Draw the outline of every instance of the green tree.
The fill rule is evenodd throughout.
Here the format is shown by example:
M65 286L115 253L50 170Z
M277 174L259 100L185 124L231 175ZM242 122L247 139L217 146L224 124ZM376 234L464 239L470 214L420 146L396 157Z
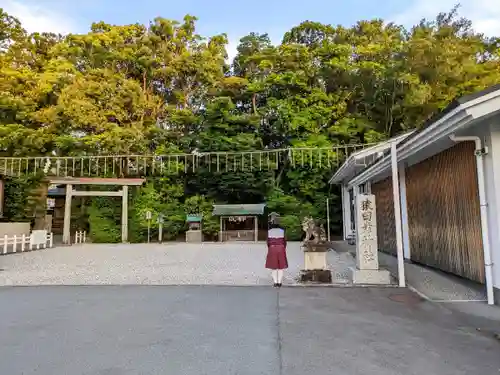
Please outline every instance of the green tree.
M337 228L340 218L338 192L327 183L332 172L348 155L340 149L333 152L335 160L329 168L320 168L320 156L297 152L278 160L273 150L290 147L327 148L345 144L377 142L424 125L426 120L441 110L455 98L500 82L500 44L498 35L485 36L474 31L470 20L459 16L459 7L430 20L423 20L410 29L378 19L359 21L349 27L305 21L285 33L280 45L273 45L265 32L253 32L241 38L234 61L227 65L227 35L202 36L196 30L196 17L187 14L181 22L158 17L147 24L113 25L102 22L92 24L89 32L73 36L26 32L19 20L0 10L0 156L72 156L104 154L191 154L191 160L181 160L169 170L180 172L148 180L147 186L131 193L131 239L143 242L146 234L145 209L166 215L165 238L177 238L185 229L185 209L199 208L208 216L211 203L266 203L281 214L293 239L301 236L300 222L306 213L324 221L326 197L330 198L333 207L332 228ZM119 204L108 200L92 200L89 215L91 231L96 239L119 240ZM204 160L209 153L219 152L219 161L204 162L192 172L183 173L186 164ZM9 216L20 218L26 215L20 203L9 208ZM214 233L217 223L207 216L205 232ZM275 169L262 171L259 166L268 159ZM22 202L15 188L8 188L14 202ZM235 157L235 153L257 151L251 158ZM155 215L152 224L155 237L157 226ZM239 170L246 163L246 171Z

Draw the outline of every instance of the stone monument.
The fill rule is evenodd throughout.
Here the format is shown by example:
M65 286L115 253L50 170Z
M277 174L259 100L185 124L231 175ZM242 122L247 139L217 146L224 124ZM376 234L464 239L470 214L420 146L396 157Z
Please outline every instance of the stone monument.
M191 214L187 216L186 220L188 224L188 230L186 233L186 243L199 243L203 242L202 223L202 216L198 214Z
M303 219L302 228L306 235L302 247L304 254L304 269L301 274L301 282L308 282L332 283L332 276L331 272L327 267L326 254L329 250L329 245L326 240L326 236L324 228L316 224L314 220L310 216Z
M390 275L388 271L379 269L376 215L375 196L370 194L361 194L357 196L356 205L356 268L351 268L351 279L354 284L390 284Z

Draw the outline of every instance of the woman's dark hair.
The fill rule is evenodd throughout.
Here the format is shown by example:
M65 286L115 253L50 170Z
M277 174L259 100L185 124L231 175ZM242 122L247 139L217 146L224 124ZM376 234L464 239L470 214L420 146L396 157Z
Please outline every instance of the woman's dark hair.
M285 230L284 229L280 224L275 222L271 222L269 225L269 229L273 229L277 228L281 229Z

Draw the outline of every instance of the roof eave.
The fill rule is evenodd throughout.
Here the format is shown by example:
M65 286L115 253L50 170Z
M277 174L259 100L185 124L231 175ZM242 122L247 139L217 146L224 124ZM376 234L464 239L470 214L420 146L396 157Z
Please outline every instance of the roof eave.
M412 142L403 144L397 151L397 158L398 162L418 153L419 151L428 146L436 140L444 137L453 133L473 120L473 116L467 113L465 105L460 105L453 110L448 114L417 136ZM351 187L362 184L373 179L382 174L387 172L391 167L391 153L375 164L366 169L349 181L347 185ZM444 126L448 121L448 125Z
M351 165L355 164L355 159L350 157L349 157L335 173L329 180L329 184L339 184L343 182L344 181L351 166Z
M342 165L331 178L329 181L330 184L343 184L347 180L352 178L358 174L358 170L363 168L366 165L356 163L360 160L363 160L370 156L378 153L382 153L387 150L390 146L392 142L400 142L408 137L416 131L413 130L378 144L357 152L351 155Z
M259 204L214 204L212 214L214 216L229 216L262 215L264 212L267 203L261 203ZM235 209L234 211L230 212L231 209ZM240 208L240 211L236 210Z

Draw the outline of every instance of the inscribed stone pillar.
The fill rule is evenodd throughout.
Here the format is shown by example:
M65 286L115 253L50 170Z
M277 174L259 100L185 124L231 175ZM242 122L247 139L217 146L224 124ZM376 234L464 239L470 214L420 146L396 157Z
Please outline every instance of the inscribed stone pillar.
M351 268L351 276L353 284L390 284L390 275L388 271L379 269L378 252L376 214L375 196L370 194L358 194L356 198L356 268Z
M375 196L366 194L359 195L356 203L357 207L356 213L358 226L357 231L356 251L357 257L357 268L363 270L376 270L379 268L378 259L378 251L377 230L376 215Z

